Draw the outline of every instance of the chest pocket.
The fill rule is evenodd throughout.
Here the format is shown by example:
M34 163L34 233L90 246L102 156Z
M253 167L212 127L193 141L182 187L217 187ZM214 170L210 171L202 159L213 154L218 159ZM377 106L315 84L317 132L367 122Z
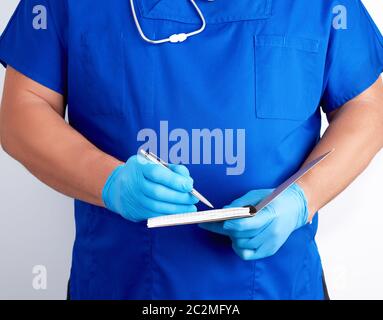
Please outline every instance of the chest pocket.
M126 75L123 56L124 50L123 46L124 38L123 33L118 33L111 35L104 32L85 32L81 34L78 61L76 66L77 72L81 76L81 80L77 84L77 90L81 91L81 94L84 98L83 107L88 106L89 113L106 115L111 114L118 115L122 113L125 102L124 95L124 87L126 87Z
M266 35L254 35L255 73L256 114L258 118L271 119L280 119L301 121L306 119L315 112L318 107L320 101L323 72L323 64L319 54L320 43L318 40L292 36Z
M97 30L86 31L81 34L79 50L75 64L77 74L81 76L81 80L75 85L84 101L80 101L82 106L88 106L87 110L91 113L98 115L125 116L137 117L142 116L149 112L153 97L153 70L152 45L147 45L138 37L133 37L132 34L136 35L136 30L127 29L123 31L118 31L123 28L117 24L110 27L111 31Z

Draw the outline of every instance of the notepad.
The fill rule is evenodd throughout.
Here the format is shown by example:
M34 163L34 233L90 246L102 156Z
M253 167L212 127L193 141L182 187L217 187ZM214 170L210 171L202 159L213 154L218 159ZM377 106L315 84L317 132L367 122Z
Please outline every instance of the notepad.
M255 212L252 211L250 207L237 207L235 208L230 208L186 213L175 214L156 217L148 219L147 224L148 228L162 227L179 225L200 223L209 222L220 221L238 218L252 217Z
M333 149L305 165L289 178L280 185L269 195L257 204L253 206L230 208L204 211L161 216L148 219L147 226L149 228L171 226L187 224L191 224L209 222L220 221L238 218L244 218L253 216L267 206L278 197L287 189L301 177L321 162L330 154L335 150Z

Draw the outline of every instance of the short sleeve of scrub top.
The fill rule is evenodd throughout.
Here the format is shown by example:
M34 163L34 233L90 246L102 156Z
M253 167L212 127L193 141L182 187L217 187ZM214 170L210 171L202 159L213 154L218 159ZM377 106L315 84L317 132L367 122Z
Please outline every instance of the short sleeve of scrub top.
M371 86L377 79L383 70L383 37L364 6L360 0L347 1L347 5L338 8L344 11L346 20L338 21L336 15L330 37L326 63L327 73L324 82L324 91L321 102L322 108L326 113L333 111L337 109L360 94ZM338 9L334 7L335 13ZM336 27L339 21L339 28ZM339 19L343 19L340 14ZM343 23L345 28L341 28Z
M31 0L21 0L7 27L0 38L0 61L5 67L9 65L29 78L50 89L64 95L66 91L66 45L64 41L65 37L65 1Z

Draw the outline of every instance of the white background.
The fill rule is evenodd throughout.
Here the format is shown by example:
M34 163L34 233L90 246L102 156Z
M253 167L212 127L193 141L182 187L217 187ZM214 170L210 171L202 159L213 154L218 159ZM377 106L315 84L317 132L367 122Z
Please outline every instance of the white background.
M0 150L0 299L64 299L66 292L66 284L69 274L74 231L73 209L72 200L60 195L38 181L19 164ZM383 299L383 218L381 206L383 172L382 167L383 151L373 161L368 169L343 193L321 211L320 225L317 239L323 262L330 293L332 299ZM36 291L32 287L32 268L36 265L46 265L48 272L48 289ZM0 6L0 34L5 27L19 0L2 0ZM383 0L363 0L381 30L383 31ZM4 76L4 68L0 69L0 95L2 91Z

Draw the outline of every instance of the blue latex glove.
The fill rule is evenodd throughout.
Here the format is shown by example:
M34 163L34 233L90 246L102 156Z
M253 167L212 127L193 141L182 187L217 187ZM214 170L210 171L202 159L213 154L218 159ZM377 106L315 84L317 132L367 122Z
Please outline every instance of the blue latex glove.
M307 223L308 217L307 201L303 191L298 184L294 184L266 207L257 213L254 217L229 220L222 222L208 223L200 224L201 227L207 230L229 236L232 240L232 245L235 252L244 260L251 260L264 258L275 254L288 238L293 231L303 226ZM240 207L248 205L255 205L263 199L273 191L271 188L264 190L255 190L251 191L244 196L232 202L228 207Z
M126 219L135 222L145 220L151 217L162 215L196 211L195 205L199 200L189 193L193 187L193 181L187 168L182 165L169 165L170 170L147 160L140 155L134 155L123 165L119 166L111 173L104 186L102 193L103 201L107 209L118 213Z

